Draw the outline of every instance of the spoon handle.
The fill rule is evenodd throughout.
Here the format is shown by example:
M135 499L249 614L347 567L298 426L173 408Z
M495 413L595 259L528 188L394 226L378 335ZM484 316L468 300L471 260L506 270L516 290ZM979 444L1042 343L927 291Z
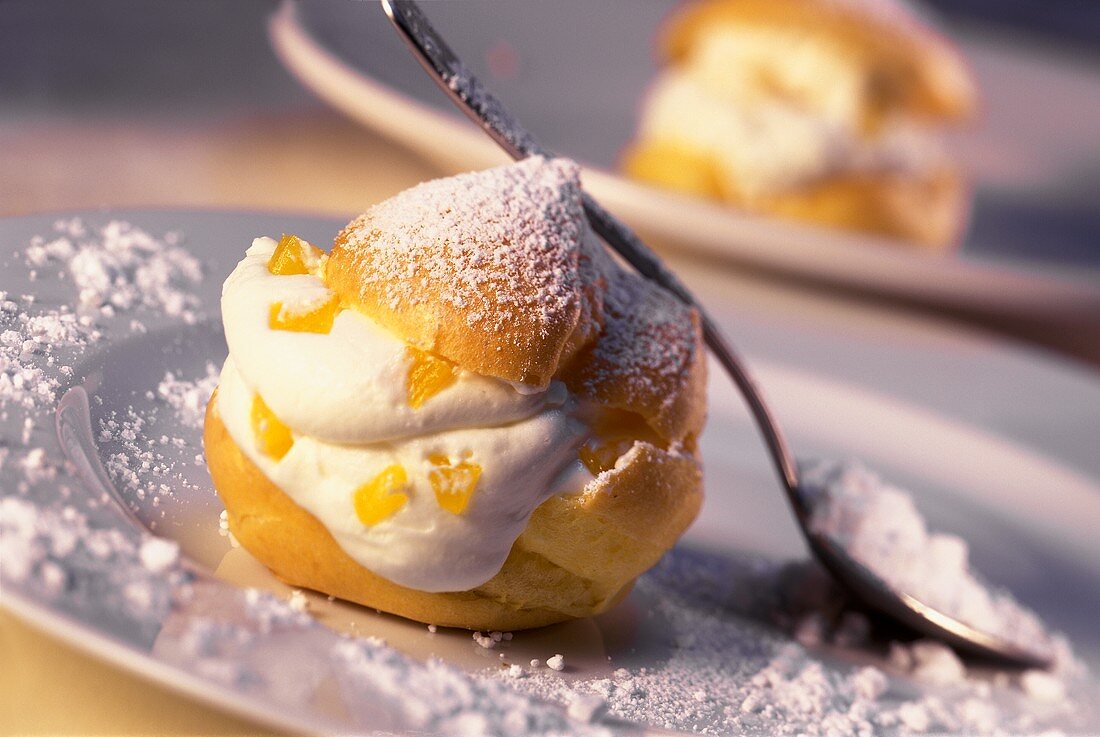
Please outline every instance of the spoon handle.
M806 505L798 493L798 476L797 465L781 430L757 385L718 327L691 293L678 278L641 240L633 231L607 211L586 192L581 191L585 213L594 231L641 275L655 282L699 312L707 345L739 389L758 425L791 504L801 519L807 515ZM455 104L516 160L535 155L553 156L481 83L465 66L431 25L415 0L380 0L385 12L423 67Z

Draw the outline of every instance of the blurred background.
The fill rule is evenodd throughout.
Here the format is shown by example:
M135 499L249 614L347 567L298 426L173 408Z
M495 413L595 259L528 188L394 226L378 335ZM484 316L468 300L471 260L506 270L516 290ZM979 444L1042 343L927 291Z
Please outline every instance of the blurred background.
M257 205L345 213L365 207L363 166L377 170L393 155L369 132L348 123L300 85L273 54L266 22L279 3L257 0L229 3L212 0L101 0L94 2L7 0L0 11L0 212L7 214L107 204L170 204ZM972 247L1079 264L1099 265L1100 165L1100 6L1083 0L937 1L928 8L961 48L977 79L983 111L976 125L963 132L968 167L980 183ZM487 70L486 54L495 54L494 89L563 153L610 167L630 135L638 102L656 66L652 44L659 23L676 3L565 3L560 13L532 12L533 3L507 3L495 12L483 2L434 9L452 42ZM401 48L395 38L381 48L373 40L382 19L370 4L316 0L302 4L305 24L331 48L377 65L364 70L386 81L406 79L415 67L406 57L378 62L379 55ZM587 80L558 73L566 61L507 40L525 33L528 22L555 43L561 31L600 85L606 98L563 107L559 98ZM534 85L544 92L541 118L530 120L531 106L513 90ZM435 95L425 79L411 93ZM265 171L277 178L278 187L259 180ZM991 243L1001 233L1011 245ZM309 187L295 177L309 172ZM989 208L1002 222L983 216ZM547 16L561 19L546 29ZM546 127L564 132L546 137Z
M434 172L332 111L303 89L278 62L267 40L266 22L277 2L166 1L44 2L18 0L0 5L0 208L4 215L116 205L143 205L274 208L347 214ZM378 171L409 170L401 180L375 185ZM400 159L402 167L387 166Z

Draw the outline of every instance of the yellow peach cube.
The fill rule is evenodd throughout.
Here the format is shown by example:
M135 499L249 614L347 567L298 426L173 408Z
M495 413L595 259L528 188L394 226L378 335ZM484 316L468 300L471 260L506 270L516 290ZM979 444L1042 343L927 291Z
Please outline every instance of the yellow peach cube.
M357 516L362 524L369 527L377 524L392 516L408 502L408 495L401 490L408 488L408 478L405 470L401 465L395 464L386 468L373 479L359 487L354 494L354 506Z
M282 330L296 332L307 332L325 334L330 333L336 314L340 311L341 305L337 296L333 294L324 301L300 307L287 305L280 301L272 303L269 310L269 327L273 330Z
M250 415L251 419L251 426L256 439L259 450L266 455L276 460L281 460L291 448L294 442L289 428L278 419L258 394L253 399Z
M325 252L294 235L284 234L280 240L268 263L268 271L275 275L299 275L313 273L321 265Z
M409 345L407 351L411 361L407 382L407 404L413 409L419 409L426 401L454 383L458 377L456 367L449 361Z
M452 514L461 515L467 508L481 475L481 468L478 464L464 460L454 465L446 455L434 454L429 457L429 462L435 466L429 474L429 479L439 506Z

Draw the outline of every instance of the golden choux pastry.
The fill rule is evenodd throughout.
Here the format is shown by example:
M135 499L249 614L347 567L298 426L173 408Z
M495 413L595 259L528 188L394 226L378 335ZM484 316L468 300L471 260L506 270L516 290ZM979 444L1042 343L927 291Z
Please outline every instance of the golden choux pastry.
M535 158L517 164L425 183L371 208L340 232L329 255L293 236L257 240L225 284L222 307L230 355L206 412L205 443L209 467L236 540L284 581L429 624L510 631L603 612L627 594L635 578L657 562L694 520L703 499L696 440L705 416L705 361L698 315L653 284L616 266L590 232L580 204L578 170L570 161Z
M977 95L966 63L952 45L895 0L704 0L683 5L666 23L658 44L666 65L648 92L636 137L624 153L621 165L632 176L661 186L730 203L751 212L882 234L932 249L957 244L969 212L969 188L938 140L941 128L970 119L977 106Z

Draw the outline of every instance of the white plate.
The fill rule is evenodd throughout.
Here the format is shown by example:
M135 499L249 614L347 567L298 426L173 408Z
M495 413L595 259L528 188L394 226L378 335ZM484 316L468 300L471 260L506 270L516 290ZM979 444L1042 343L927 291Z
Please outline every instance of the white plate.
M72 378L58 372L67 355L59 347L52 368L65 386L84 387L90 396L92 434L82 427L80 394L72 395L61 422L63 445L54 431L54 406L44 405L29 413L5 405L0 440L11 451L0 469L0 490L45 508L71 507L89 516L90 524L135 538L149 529L180 542L191 583L156 579L149 596L176 596L175 606L133 617L130 569L84 566L62 591L41 589L33 580L3 580L3 605L58 638L161 683L270 725L298 731L405 731L414 727L390 695L366 688L340 693L333 684L345 676L327 655L340 632L379 636L417 659L435 655L464 671L483 671L498 662L461 632L429 635L422 626L311 595L314 622L267 630L251 617L241 586L256 586L285 596L289 591L218 533L219 503L195 454L201 452L199 428L182 421L154 392L167 371L190 380L204 375L208 361L219 365L226 352L217 315L219 285L255 234L294 232L324 244L343 223L289 214L141 211L83 214L90 230L117 217L158 236L174 230L203 262L206 276L196 288L205 316L191 326L150 309L126 310L103 322L104 335L78 358ZM775 300L695 266L681 271L743 346L801 454L856 455L911 488L932 523L970 538L976 565L1070 636L1082 658L1100 665L1100 632L1094 627L1100 589L1100 461L1095 452L1096 429L1100 429L1100 380L1093 374L936 324L792 294ZM708 497L701 517L672 556L681 566L701 555L737 569L739 556L800 557L805 553L758 440L733 389L718 377L711 382L711 415L703 441ZM517 635L508 653L516 661L563 652L574 680L607 676L606 654L618 664L657 665L665 651L664 633L646 625L645 600L634 594L614 611L599 618ZM34 295L31 310L73 303L75 287L54 268L40 268L32 281L19 253L35 235L49 235L59 215L0 220L0 244L6 260L0 287L12 295ZM213 617L228 620L249 631L249 647L200 656L180 646L185 635ZM137 446L162 454L151 470L137 469L136 484L112 484L97 473L97 463ZM133 438L94 442L103 421L131 410L150 422ZM29 483L23 465L29 451L40 446L51 460L65 452L74 465ZM842 656L810 654L837 674L851 665ZM140 495L136 488L168 482L172 493ZM742 626L737 614L726 614L730 627ZM167 476L154 467L178 462ZM1084 729L1100 729L1095 713ZM774 630L761 641L783 641ZM259 669L262 679L239 677Z
M718 205L634 182L614 173L615 158L630 138L640 97L654 71L650 38L670 2L601 4L433 4L428 13L459 53L533 132L553 149L586 162L585 185L606 205L658 245L716 256L749 269L935 307L1022 330L1039 339L1078 347L1100 342L1100 257L1093 236L1099 226L1088 166L1100 170L1100 152L1087 134L1090 124L1070 126L1063 134L1039 133L1033 118L1072 103L1091 121L1100 107L1100 72L1033 56L1013 56L988 43L969 48L994 98L988 102L998 113L987 136L970 144L970 157L983 173L972 235L959 255L934 255L905 248L876 237L751 216ZM505 161L505 156L484 134L460 115L420 69L377 8L355 4L287 1L271 19L270 36L277 55L308 89L337 109L453 172L491 166ZM487 70L494 54L519 58L517 76L491 76ZM1024 91L1012 89L1005 79L1027 79Z

